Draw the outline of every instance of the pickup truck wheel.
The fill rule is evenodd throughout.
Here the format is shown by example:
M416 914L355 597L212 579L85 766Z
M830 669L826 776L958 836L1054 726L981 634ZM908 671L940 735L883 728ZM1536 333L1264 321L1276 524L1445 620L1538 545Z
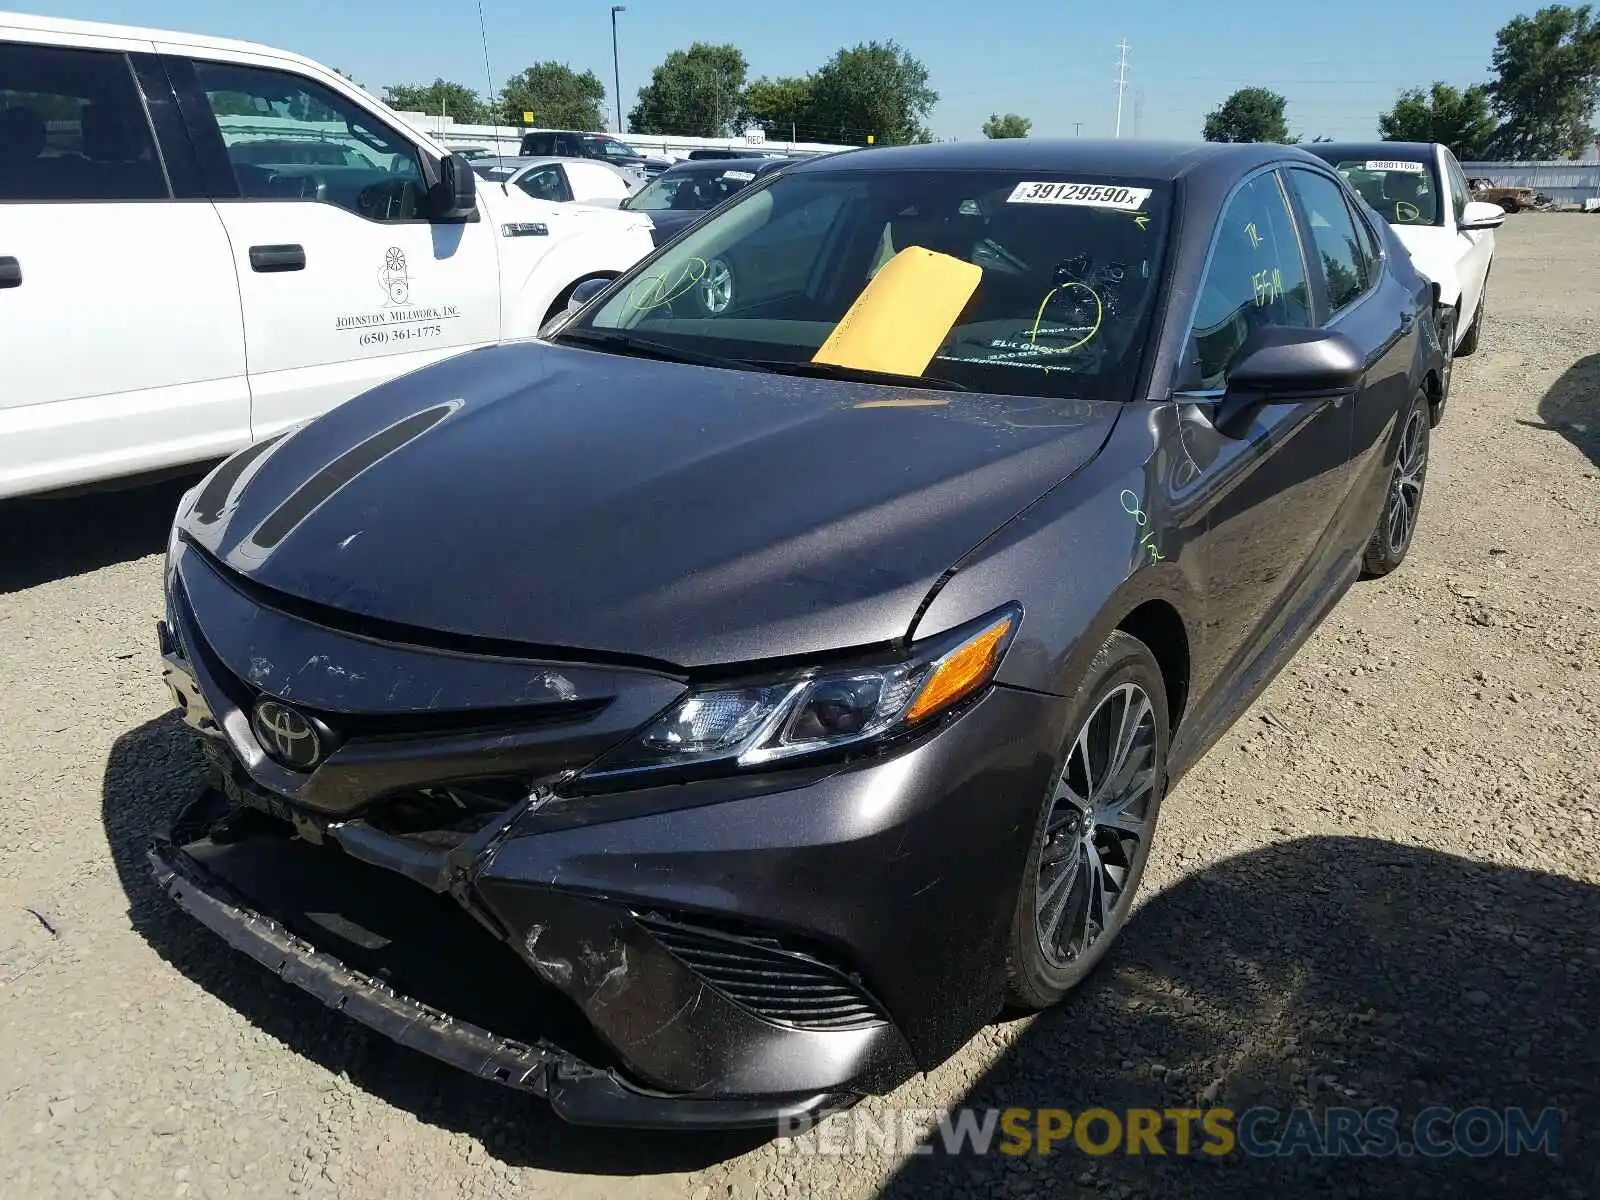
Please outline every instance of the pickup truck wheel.
M1508 214L1515 214L1521 211L1521 205L1516 199L1506 198L1499 202L1504 212Z
M558 294L540 324L542 330L551 320L565 311L574 291L582 284L592 279L612 279L616 277L615 273L603 272L586 276L575 280Z

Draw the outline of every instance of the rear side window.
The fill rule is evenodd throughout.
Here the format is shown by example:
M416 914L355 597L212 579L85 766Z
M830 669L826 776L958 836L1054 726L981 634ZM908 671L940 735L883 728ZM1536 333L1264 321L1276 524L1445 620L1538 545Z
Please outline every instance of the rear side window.
M573 195L561 166L557 164L552 164L526 172L517 181L517 186L533 198L553 202L564 202L572 200Z
M1228 372L1241 346L1254 329L1267 326L1310 327L1305 266L1287 199L1277 172L1267 172L1247 182L1235 195L1224 212L1201 291L1188 352L1190 386L1209 388L1225 387Z
M0 42L0 201L87 201L167 199L170 194L145 111L126 57L119 53Z
M1310 171L1295 169L1289 173L1307 216L1311 245L1320 260L1327 291L1327 309L1334 314L1358 300L1371 285L1368 259L1340 186L1329 178Z

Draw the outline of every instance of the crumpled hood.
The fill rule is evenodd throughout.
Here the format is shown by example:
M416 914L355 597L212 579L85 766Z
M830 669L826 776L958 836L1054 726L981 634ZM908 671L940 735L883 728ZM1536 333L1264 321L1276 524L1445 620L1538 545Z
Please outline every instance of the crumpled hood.
M635 656L691 668L888 642L905 636L921 602L945 570L1021 509L1095 456L1116 418L1115 404L937 392L679 365L527 341L464 354L361 395L286 437L234 456L197 489L183 523L189 537L234 570L265 588L352 614L444 633L508 640L546 651Z

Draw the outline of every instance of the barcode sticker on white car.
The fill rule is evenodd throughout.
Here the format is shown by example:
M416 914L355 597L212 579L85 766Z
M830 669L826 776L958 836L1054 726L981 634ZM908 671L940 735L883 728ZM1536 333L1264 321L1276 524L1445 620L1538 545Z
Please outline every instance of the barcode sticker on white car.
M1098 207L1132 212L1140 209L1151 194L1151 188L1133 188L1121 186L1058 182L1020 182L1008 198L1008 203L1059 204Z
M739 170L727 170L722 173L722 178L729 180L747 182L752 181L755 177L754 172Z
M1424 163L1412 161L1390 160L1370 160L1364 163L1365 169L1369 171L1399 172L1421 174L1427 173Z

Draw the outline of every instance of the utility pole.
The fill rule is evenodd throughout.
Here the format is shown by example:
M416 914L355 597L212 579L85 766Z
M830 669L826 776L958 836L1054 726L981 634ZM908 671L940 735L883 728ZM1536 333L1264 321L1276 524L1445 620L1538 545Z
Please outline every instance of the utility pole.
M1117 82L1117 95L1115 129L1115 137L1120 138L1121 132L1123 98L1126 87L1128 62L1127 58L1130 47L1125 38L1117 44L1120 52L1119 71Z
M1135 90L1134 107L1134 119L1133 134L1134 138L1139 138L1145 97L1143 88Z
M1077 137L1080 133L1082 122L1073 122L1074 130L1074 136Z
M617 122L617 133L620 135L624 133L622 114L620 84L620 72L618 48L617 15L626 11L626 7L621 5L614 5L610 8L613 37L614 78Z

